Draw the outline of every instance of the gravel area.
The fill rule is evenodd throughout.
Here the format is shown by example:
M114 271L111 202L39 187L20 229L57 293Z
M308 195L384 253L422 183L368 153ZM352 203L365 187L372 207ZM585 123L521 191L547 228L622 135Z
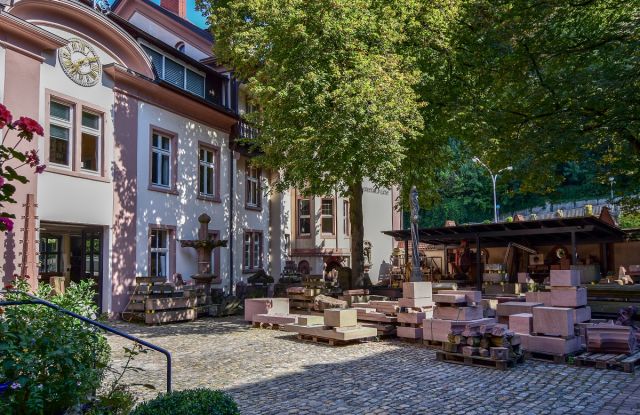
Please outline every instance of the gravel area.
M434 351L421 346L393 340L335 347L299 341L292 334L280 331L251 328L238 317L219 319L201 319L195 322L157 326L147 326L120 322L114 323L117 327L171 351L174 359L173 376L174 389L205 387L225 390L235 398L244 414L465 414L469 415L502 414L640 414L640 399L624 397L640 395L640 379L638 375L530 361L506 372L489 369L464 366L436 361ZM153 383L159 392L165 388L165 362L162 354L150 352L137 358L136 365L146 369L141 375L132 374L127 381ZM122 363L122 346L131 346L130 342L115 336L109 336L116 363ZM157 392L139 389L141 398L153 397Z

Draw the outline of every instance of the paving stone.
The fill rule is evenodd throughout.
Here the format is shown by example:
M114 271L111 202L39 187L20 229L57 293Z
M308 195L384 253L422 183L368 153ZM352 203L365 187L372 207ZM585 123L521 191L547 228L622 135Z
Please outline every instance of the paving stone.
M114 323L117 327L171 351L173 356L173 384L175 390L203 387L225 390L235 398L243 414L327 414L331 413L388 415L429 413L458 414L462 407L467 413L486 414L623 414L638 413L638 400L627 398L640 395L640 377L620 372L528 361L507 372L436 362L434 350L393 340L338 347L298 341L290 332L251 328L238 317L218 319L201 319L194 322L159 326L145 326L121 322ZM151 351L136 357L135 365L144 368L143 381L156 385L157 391L133 388L144 399L152 398L165 388L165 361L162 355ZM117 364L125 362L121 346L132 346L129 341L110 335L109 340ZM125 382L140 383L141 379L130 373Z

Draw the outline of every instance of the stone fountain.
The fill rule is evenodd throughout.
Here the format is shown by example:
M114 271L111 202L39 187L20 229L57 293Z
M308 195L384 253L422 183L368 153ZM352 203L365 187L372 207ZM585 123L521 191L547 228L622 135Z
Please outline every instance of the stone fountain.
M211 219L207 214L202 214L197 218L200 224L198 232L198 240L180 240L181 247L190 247L196 249L197 253L197 259L198 269L197 274L191 276L192 280L197 284L201 284L205 286L205 292L209 295L212 284L221 282L220 277L212 274L211 265L211 254L214 248L227 247L227 240L219 240L209 239L209 231L208 227Z

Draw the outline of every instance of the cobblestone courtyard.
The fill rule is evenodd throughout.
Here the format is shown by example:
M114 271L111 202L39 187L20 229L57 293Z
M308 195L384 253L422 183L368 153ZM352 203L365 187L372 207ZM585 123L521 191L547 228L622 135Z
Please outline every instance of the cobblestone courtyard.
M204 319L195 322L154 327L118 322L118 327L170 350L174 360L174 389L202 387L224 389L237 400L243 414L459 414L614 414L630 415L640 413L640 376L613 371L605 371L532 361L507 372L436 362L434 351L415 345L392 341L374 342L358 345L335 347L297 341L295 336L285 332L251 328L238 318ZM136 359L137 365L145 368L141 381L153 383L161 391L165 386L164 357L153 351ZM117 361L122 361L122 347L131 343L110 335L110 342ZM148 397L156 394L140 391Z

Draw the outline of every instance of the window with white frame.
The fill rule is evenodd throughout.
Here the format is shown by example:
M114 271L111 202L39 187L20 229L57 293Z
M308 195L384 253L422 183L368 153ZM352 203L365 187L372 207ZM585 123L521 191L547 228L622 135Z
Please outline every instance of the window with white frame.
M59 165L71 167L71 159L74 133L73 130L73 114L74 106L60 101L50 100L49 137L49 162Z
M166 136L155 132L152 134L151 157L151 183L154 185L169 188L171 187L172 149L171 137Z
M321 234L335 234L334 225L334 199L330 198L322 198L321 201Z
M343 203L343 231L345 235L346 236L350 236L350 203L348 200L344 200Z
M260 175L260 169L254 166L248 166L246 170L246 205L250 207L261 207L261 198Z
M262 232L246 231L244 235L243 248L243 270L256 270L262 267Z
M155 277L167 277L169 266L169 231L158 229L152 229L150 237L150 276Z
M82 111L81 135L80 152L81 158L80 160L82 169L98 173L100 164L100 156L102 131L102 117L98 114L87 111Z
M302 236L309 235L311 234L311 199L298 199L297 214L298 212L298 234Z
M217 193L216 162L217 164L217 151L209 147L201 147L199 149L199 191L201 195L209 197L215 197Z

